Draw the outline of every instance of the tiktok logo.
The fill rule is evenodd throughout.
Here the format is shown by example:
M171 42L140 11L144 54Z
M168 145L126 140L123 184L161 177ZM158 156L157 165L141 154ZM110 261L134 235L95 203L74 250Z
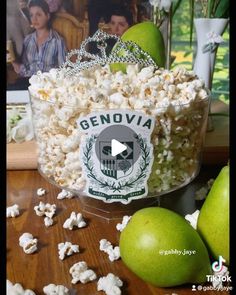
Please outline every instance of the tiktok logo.
M214 272L218 272L222 271L223 267L223 262L227 262L226 261L222 256L219 256L219 260L212 263L212 269Z

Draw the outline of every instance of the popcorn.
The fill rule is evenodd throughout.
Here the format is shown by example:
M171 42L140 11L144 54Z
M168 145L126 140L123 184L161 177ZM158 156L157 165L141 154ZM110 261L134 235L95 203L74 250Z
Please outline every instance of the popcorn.
M72 212L69 218L64 222L63 227L64 228L69 228L67 229L72 230L74 226L80 228L85 227L87 225L83 218L82 214L80 213L79 212L76 216L76 213L74 212Z
M34 239L32 234L28 233L25 233L21 235L19 239L19 244L23 249L23 251L27 254L31 254L37 251L37 244L38 240L36 238Z
M64 243L59 243L58 246L59 253L59 257L62 261L65 257L65 256L69 256L73 254L74 253L79 253L79 246L77 245L72 245L72 243L70 242L66 242Z
M81 262L76 263L70 268L69 272L72 276L72 279L71 283L74 284L75 284L80 281L80 282L84 284L90 281L92 281L96 279L97 278L96 274L93 270L89 269L88 268L87 264L85 261L81 261Z
M69 295L69 289L62 285L48 284L50 285L48 285L43 288L43 292L47 295Z
M46 190L42 188L38 188L37 191L37 196L41 197L42 196L46 194Z
M229 273L228 268L224 265L223 265L221 270L217 272L214 271L214 280L213 278L212 283L213 287L219 290L223 287L222 279L220 278L223 276L229 276Z
M99 249L104 252L108 254L109 258L109 260L113 262L114 260L118 260L120 257L120 251L119 246L117 246L113 248L112 244L108 241L105 239L101 239L99 243L100 243L100 245Z
M186 220L190 222L191 226L195 229L197 229L197 222L200 211L198 210L197 210L192 214L187 214L185 217Z
M36 295L32 290L28 289L24 290L21 284L17 283L13 285L12 281L6 280L6 289L7 289L6 291L7 295Z
M105 295L120 295L121 293L120 287L124 286L123 285L123 283L118 277L111 273L108 273L108 275L103 277L99 278L97 285L97 290L99 291L103 291L107 294Z
M92 70L83 70L68 78L65 74L65 69L58 70L56 75L52 70L47 73L39 73L31 77L29 90L31 95L32 108L34 113L34 127L39 145L39 152L38 161L40 169L45 176L64 188L84 192L86 185L86 181L81 174L80 147L82 136L78 133L77 120L88 114L99 110L120 109L128 109L133 110L137 109L146 114L155 117L156 123L151 138L153 146L154 161L148 183L149 196L161 194L179 187L194 178L199 167L200 154L208 108L208 90L204 87L204 82L195 75L193 71L188 71L184 68L178 67L171 71L164 69L155 69L151 66L140 70L139 65L127 65L127 73L118 72L113 74L108 65L104 66L97 66ZM159 174L155 173L158 168ZM47 100L53 103L48 104Z
M70 199L74 197L74 195L70 192L66 190L62 189L62 191L57 195L57 199L61 199L59 200L66 198Z
M52 226L53 224L53 219L49 217L45 217L44 219L44 223L46 227Z
M34 209L37 215L39 216L43 216L45 215L47 217L52 218L54 215L56 211L56 205L54 204L48 204L50 203L45 204L42 202L40 202L39 205L34 207Z
M19 205L15 204L12 206L7 207L6 212L6 216L7 218L12 217L14 217L19 216L20 212L19 214Z
M123 215L122 223L118 223L116 226L116 229L121 232L122 232L128 223L132 216L129 216L125 215L124 217Z

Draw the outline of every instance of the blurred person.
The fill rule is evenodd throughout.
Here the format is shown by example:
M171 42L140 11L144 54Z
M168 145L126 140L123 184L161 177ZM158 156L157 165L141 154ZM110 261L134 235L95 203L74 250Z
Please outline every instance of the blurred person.
M7 15L6 34L7 40L11 40L13 44L14 50L15 55L18 60L20 56L23 48L23 41L26 36L33 31L30 25L29 14L24 10L28 11L27 5L27 1L23 0L7 0Z
M38 71L47 72L52 68L56 68L60 66L65 60L67 50L63 39L55 30L51 29L50 18L49 6L45 0L31 0L28 5L29 10L30 14L30 18L32 26L35 30L34 32L25 37L23 44L23 48L20 63L16 62L12 62L15 72L21 76L29 78Z
M131 26L133 25L133 16L131 11L124 6L122 5L113 5L110 12L110 18L109 22L110 32L111 35L115 35L119 37L121 37L126 30ZM117 41L114 39L109 39L106 41L107 45L106 49L106 53L108 56Z
M120 37L129 27L133 25L133 16L131 11L120 5L117 5L112 7L111 12L109 25L111 30L111 34L116 35Z

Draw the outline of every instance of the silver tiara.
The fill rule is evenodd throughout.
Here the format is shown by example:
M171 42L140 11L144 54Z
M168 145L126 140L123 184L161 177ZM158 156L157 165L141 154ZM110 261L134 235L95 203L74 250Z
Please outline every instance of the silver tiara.
M74 49L69 52L66 57L66 61L62 64L61 68L65 69L67 74L72 75L77 73L82 70L87 69L99 65L103 66L107 64L114 63L119 63L138 64L142 66L153 66L157 69L157 65L149 54L141 49L137 44L131 41L122 41L120 37L113 35L107 33L101 30L97 30L95 34L91 37L89 37L82 42L79 49ZM107 55L106 50L107 45L106 40L110 39L116 40L116 45L110 54ZM92 54L87 51L88 46L87 45L92 42L96 42L98 50L98 54ZM71 61L71 57L75 56L75 62Z

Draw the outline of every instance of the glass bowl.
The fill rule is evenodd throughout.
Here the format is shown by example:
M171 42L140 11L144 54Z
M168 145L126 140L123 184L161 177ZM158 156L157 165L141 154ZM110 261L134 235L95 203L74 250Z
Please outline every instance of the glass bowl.
M48 181L61 188L70 191L78 196L84 210L96 215L108 218L113 218L129 214L140 208L157 204L159 197L183 187L190 183L198 174L201 166L201 158L207 123L210 96L200 100L182 104L170 104L165 107L157 108L154 115L149 114L148 110L116 109L105 110L99 109L84 109L80 107L65 105L47 100L42 100L29 91L32 111L34 130L38 148L38 170ZM104 168L101 163L113 163L109 160L101 160L96 152L96 137L92 138L91 133L100 136L105 129L124 125L132 130L135 135L140 135L139 130L146 139L138 145L140 149L135 163L129 162L128 158L122 161L121 170L117 169L122 177L114 176L111 166L106 172L102 177L96 174L99 169L104 172ZM148 130L141 132L137 126L138 119L135 127L132 121L133 116L149 118L152 125ZM129 134L122 138L122 132L120 132L118 141L122 143L129 143ZM114 114L122 114L122 120L110 120L104 118L114 118ZM116 155L113 162L117 166L119 162ZM105 144L104 151L109 154L110 150ZM103 115L103 126L98 126L100 121ZM102 143L110 140L103 137ZM111 139L113 129L109 129ZM143 176L144 167L147 170ZM91 195L91 190L97 192ZM127 119L123 122L123 118Z

